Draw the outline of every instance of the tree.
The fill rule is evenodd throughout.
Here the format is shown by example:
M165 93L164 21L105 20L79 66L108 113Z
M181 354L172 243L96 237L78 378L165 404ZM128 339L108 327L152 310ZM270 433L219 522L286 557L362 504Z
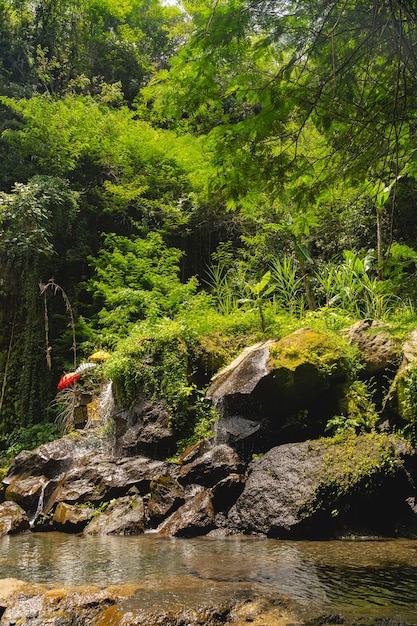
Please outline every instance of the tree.
M416 153L414 147L414 114L417 104L417 57L415 52L417 40L417 11L408 0L378 0L349 3L342 0L296 0L284 1L235 0L215 2L184 2L194 20L194 30L189 42L172 61L170 72L163 72L152 83L152 93L157 107L162 106L169 116L181 118L180 112L185 110L196 130L206 133L215 156L216 176L214 184L226 197L244 205L260 193L268 193L271 204L290 185L297 188L297 179L311 173L309 184L298 185L297 194L308 208L323 190L341 177L357 185L369 179L395 180L407 163L412 172L416 167ZM312 156L307 139L316 134L315 148Z
M166 57L171 54L176 45L176 38L170 36L167 24L173 28L185 20L182 12L173 7L165 7L157 0L129 0L121 4L113 0L37 0L33 2L26 0L3 0L0 4L1 29L0 60L0 92L15 96L18 87L25 88L27 93L42 92L61 94L70 92L95 93L100 90L103 83L120 83L125 100L132 103L141 87L155 69L164 65ZM13 84L13 92L8 91Z
M44 350L43 329L44 310L39 294L38 283L43 274L49 275L65 263L65 252L60 260L57 254L67 247L78 212L77 194L71 190L66 182L55 178L38 176L33 178L26 184L17 184L10 194L0 193L0 262L2 281L0 316L3 332L2 339L3 345L7 345L7 352L1 362L2 391L1 396L1 432L13 425L31 424L40 420L50 398L52 380L47 368ZM66 325L56 320L54 333L66 331ZM62 243L62 232L69 238Z

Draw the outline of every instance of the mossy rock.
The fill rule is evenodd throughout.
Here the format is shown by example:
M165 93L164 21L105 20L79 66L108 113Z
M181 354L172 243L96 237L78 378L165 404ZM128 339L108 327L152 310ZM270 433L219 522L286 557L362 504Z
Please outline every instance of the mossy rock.
M233 526L241 531L263 533L272 537L287 538L330 537L350 529L366 527L370 532L384 528L387 533L395 529L398 521L409 521L414 527L416 518L406 501L413 493L413 485L403 467L413 459L413 450L407 443L394 435L374 432L358 436L323 438L313 441L290 443L273 448L250 464L244 489L228 516Z
M320 330L308 328L302 328L283 338L269 347L269 354L268 369L270 373L269 377L261 387L262 395L269 388L273 401L279 402L278 406L292 412L309 407L311 403L332 389L336 392L336 397L343 393L343 387L350 378L355 367L353 351L344 339L336 335L328 334Z
M398 372L389 391L386 402L386 406L392 414L413 425L417 424L417 364L413 362Z
M214 377L206 395L224 417L239 416L262 422L265 427L261 435L265 440L271 438L272 445L287 440L297 440L315 437L323 433L327 420L340 412L341 401L346 391L346 384L353 379L360 360L356 348L349 345L343 337L311 328L302 328L279 340L270 339L247 348L229 365Z

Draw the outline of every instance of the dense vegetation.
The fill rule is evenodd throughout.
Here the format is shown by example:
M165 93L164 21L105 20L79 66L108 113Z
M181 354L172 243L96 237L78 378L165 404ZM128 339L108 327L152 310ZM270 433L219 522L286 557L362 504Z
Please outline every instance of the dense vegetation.
M416 295L417 175L416 131L417 93L417 11L409 0L373 0L369 2L310 0L184 0L180 8L151 0L34 0L0 0L0 427L1 449L14 453L21 445L33 447L43 436L54 436L56 384L64 370L71 370L100 347L113 354L105 373L116 381L126 377L126 387L118 386L119 401L130 403L137 381L155 389L157 379L180 429L201 427L208 414L201 393L211 374L249 341L279 335L306 322L337 329L362 316L393 320L403 334L415 321L413 303ZM133 361L148 351L158 355L159 367L136 373ZM207 365L190 379L188 354ZM175 372L171 379L160 372Z

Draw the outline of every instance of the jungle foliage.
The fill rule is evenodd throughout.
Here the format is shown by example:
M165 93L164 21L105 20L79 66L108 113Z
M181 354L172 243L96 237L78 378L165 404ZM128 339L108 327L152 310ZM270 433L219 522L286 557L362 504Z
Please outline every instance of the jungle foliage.
M417 71L417 11L409 0L354 2L335 0L182 0L181 9L156 0L33 0L0 0L0 367L0 447L15 446L20 429L44 426L46 437L56 416L52 404L60 375L100 346L116 354L108 372L117 378L152 336L164 370L172 342L175 374L182 380L157 378L186 422L187 403L195 405L210 375L247 342L300 326L307 315L310 323L337 329L361 317L396 320L402 333L415 322L417 243L417 155L416 151ZM184 342L200 364L210 354L205 371L198 372L199 390L189 383L190 364L178 348ZM120 397L128 401L132 391L119 385ZM50 283L60 289L43 289Z

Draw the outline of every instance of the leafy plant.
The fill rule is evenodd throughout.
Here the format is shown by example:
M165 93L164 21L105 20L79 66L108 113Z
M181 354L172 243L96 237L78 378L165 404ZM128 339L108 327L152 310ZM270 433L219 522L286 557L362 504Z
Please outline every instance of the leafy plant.
M327 423L325 430L333 435L342 434L358 434L366 432L371 432L375 427L378 419L378 415L375 408L369 388L365 382L358 380L354 380L350 385L343 400L343 404L345 411L343 415L338 415L331 418Z
M330 263L322 268L321 272L315 276L324 296L326 306L336 306L348 312L357 317L364 317L382 318L399 305L399 298L391 292L389 283L379 280L376 276L372 276L373 261L374 257L372 249L364 257L352 251L346 250L344 254L344 262L337 264Z
M268 297L274 290L274 285L269 285L271 278L271 272L267 271L263 276L260 281L254 284L247 282L246 285L250 293L250 296L245 298L240 299L240 302L244 304L250 304L256 308L259 314L262 332L265 332L266 328L264 309L264 305Z
M28 426L23 426L15 428L12 432L8 434L3 438L5 449L3 460L7 462L18 454L23 450L32 450L44 443L55 440L59 435L59 431L55 423L44 422Z
M179 278L179 262L182 254L179 249L166 247L160 233L150 233L144 238L131 239L110 234L106 236L104 246L96 259L90 259L96 273L87 286L102 305L97 317L98 325L102 328L108 343L115 342L122 336L126 336L132 324L145 318L155 320L160 317L171 317L186 305L196 290L197 282L192 278L186 283L182 283Z

